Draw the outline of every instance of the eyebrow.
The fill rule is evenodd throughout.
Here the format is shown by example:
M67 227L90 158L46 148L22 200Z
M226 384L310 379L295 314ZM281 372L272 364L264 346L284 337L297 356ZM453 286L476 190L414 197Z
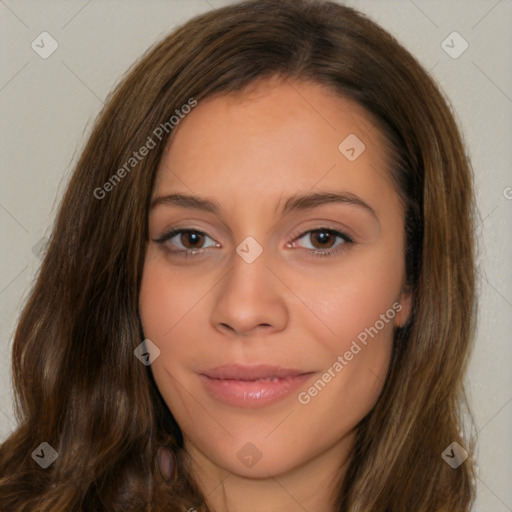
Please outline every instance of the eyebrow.
M336 203L346 204L363 208L378 220L378 216L373 208L357 196L349 192L316 192L302 195L294 195L288 198L285 203L283 208L282 215L288 214L292 211L298 211L310 209L324 205ZM222 211L220 204L214 200L186 194L177 193L153 198L150 204L150 210L158 205L165 204L190 209L196 209L218 214ZM275 210L279 209L279 202Z

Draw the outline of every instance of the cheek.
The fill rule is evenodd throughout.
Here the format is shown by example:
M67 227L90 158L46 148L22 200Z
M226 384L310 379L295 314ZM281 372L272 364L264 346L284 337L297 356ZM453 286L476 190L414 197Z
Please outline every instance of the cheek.
M185 271L175 268L171 270L164 257L150 250L145 261L139 297L139 309L144 329L144 333L147 338L165 342L172 339L174 334L179 328L179 324L197 305L210 289L205 279L198 279Z
M187 354L187 343L179 343L181 321L197 301L197 295L192 296L190 288L183 288L176 272L170 277L161 258L149 251L144 266L139 299L139 309L144 331L145 338L149 339L159 347L160 355L151 363L151 369L156 385L170 409L170 404L173 404L173 414L178 411L180 419L180 426L187 428L192 421L187 412L187 399L180 384L183 380L183 367L181 363Z
M160 258L149 253L144 266L139 299L139 308L145 337L157 345L160 350L160 356L150 365L159 389L162 379L172 381L171 376L178 376L179 367L176 363L180 361L187 352L187 343L180 343L180 329L187 315L198 301L198 292L194 293L190 285L186 286L179 277L179 273L175 272L170 276L165 264Z
M389 366L392 348L395 317L402 307L397 301L402 286L403 262L400 251L391 243L389 250L358 252L357 257L338 267L316 273L315 278L303 282L302 295L308 297L308 304L316 316L308 315L308 338L315 341L317 356L321 357L323 371L319 374L319 379L299 397L299 402L321 416L327 410L342 422L353 422L362 418L372 407L380 394ZM326 328L319 329L318 317Z
M337 267L333 266L320 270L306 280L302 281L300 294L307 298L307 304L314 314L309 316L316 321L317 327L319 318L327 329L322 329L323 335L329 331L332 334L325 338L332 351L347 351L352 341L362 334L376 325L382 340L391 338L393 324L397 311L401 309L397 301L402 287L403 262L398 254L392 252L386 255L383 251L376 253L369 251L365 254L359 253Z
M172 404L179 408L190 399L182 384L189 376L191 364L202 346L201 340L205 339L204 328L194 315L200 314L203 299L211 292L212 284L183 269L172 268L163 256L154 251L149 250L145 261L139 297L139 309L145 336L158 346L161 355L150 365L157 386L168 404Z
M394 296L389 289L378 285L375 281L371 282L372 276L367 273L361 276L353 275L345 280L344 290L336 290L336 299L325 302L323 319L335 334L316 338L316 347L311 351L312 357L318 357L321 353L321 368L316 379L306 388L299 390L297 400L305 415L316 418L314 430L310 433L314 439L317 436L333 440L342 433L351 431L373 408L382 390L389 367L392 352L393 334L393 321L397 311L393 307ZM313 333L310 338L315 339Z

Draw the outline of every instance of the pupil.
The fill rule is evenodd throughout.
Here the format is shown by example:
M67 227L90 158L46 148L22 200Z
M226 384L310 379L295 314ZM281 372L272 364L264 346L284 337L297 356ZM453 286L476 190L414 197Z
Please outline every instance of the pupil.
M325 244L331 236L331 235L329 232L325 231L320 231L316 232L316 237L320 239L320 241L319 239L320 244Z
M189 232L184 234L187 239L187 243L184 244L185 246L197 244L200 239L201 235L196 234L198 233L190 232Z

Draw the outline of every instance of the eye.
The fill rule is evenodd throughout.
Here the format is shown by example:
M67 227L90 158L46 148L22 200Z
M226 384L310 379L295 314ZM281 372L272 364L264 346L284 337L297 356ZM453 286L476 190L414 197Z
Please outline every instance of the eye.
M317 256L331 256L339 253L346 248L346 244L353 244L353 240L346 234L333 229L325 228L317 228L319 229L311 230L303 234L295 240L300 240L304 238L308 239L312 241L311 246L306 248L310 250L312 255ZM337 237L339 239L339 243L335 245L336 239Z
M167 233L166 233L159 238L154 240L157 243L161 244L169 252L175 254L188 256L197 253L203 252L203 249L217 245L213 239L204 233L194 229L175 229ZM206 246L203 245L206 238L212 240L213 244ZM176 243L178 244L178 249L173 249ZM174 243L171 242L175 239Z
M153 241L163 246L164 250L175 255L182 256L191 256L197 254L203 253L203 249L210 247L218 247L215 241L204 232L194 229L180 228L182 229L174 229L158 238ZM300 240L309 237L310 243L310 247L305 248L314 256L329 256L338 254L346 248L346 245L354 243L350 236L346 234L336 230L328 228L318 228L304 233L294 240ZM209 245L204 245L207 238L213 242ZM337 245L335 239L339 239ZM291 245L293 248L295 241Z

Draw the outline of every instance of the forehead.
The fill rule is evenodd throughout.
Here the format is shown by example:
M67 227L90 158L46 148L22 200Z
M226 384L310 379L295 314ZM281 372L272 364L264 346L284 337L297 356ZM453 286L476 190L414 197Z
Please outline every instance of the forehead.
M255 83L241 93L211 97L199 102L197 107L181 121L168 144L161 161L155 186L155 193L184 192L218 197L221 203L227 206L234 201L245 202L263 198L276 204L284 196L319 188L346 188L354 193L361 192L369 198L382 192L382 187L391 187L387 170L386 144L380 131L362 107L316 83L306 82L266 80ZM354 147L359 154L355 160L347 158L346 145Z

